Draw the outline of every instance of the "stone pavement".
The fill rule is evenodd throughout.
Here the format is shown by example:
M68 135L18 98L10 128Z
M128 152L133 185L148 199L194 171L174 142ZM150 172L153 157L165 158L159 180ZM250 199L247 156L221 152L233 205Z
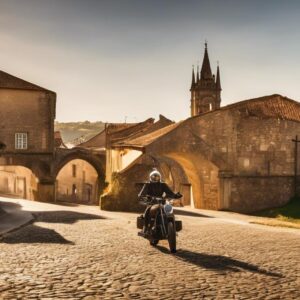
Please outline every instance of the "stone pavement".
M275 228L249 224L241 217L227 215L213 216L202 211L179 211L178 219L182 219L184 228L178 237L178 252L174 255L169 254L166 242L161 242L158 247L151 247L147 241L137 236L135 225L136 214L98 211L98 207L54 205L24 201L20 203L37 217L35 223L29 225L4 237L0 242L0 299L188 299L300 299L300 230Z

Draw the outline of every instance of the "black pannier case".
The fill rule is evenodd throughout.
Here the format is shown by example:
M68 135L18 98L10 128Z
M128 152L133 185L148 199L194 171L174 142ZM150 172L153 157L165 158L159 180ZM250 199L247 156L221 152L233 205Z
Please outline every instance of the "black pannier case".
M145 221L143 216L139 216L138 218L137 216L137 228L139 229L143 229L143 228Z

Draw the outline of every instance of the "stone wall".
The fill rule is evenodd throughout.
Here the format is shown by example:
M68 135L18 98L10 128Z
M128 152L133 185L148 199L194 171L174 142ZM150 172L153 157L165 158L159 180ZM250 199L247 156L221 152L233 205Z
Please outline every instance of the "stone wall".
M162 180L168 184L170 188L176 192L181 190L180 183L188 183L186 175L177 163L171 159L162 157L156 158L147 155L143 155L137 159L137 161L129 168L119 173L115 173L112 177L111 190L106 195L102 195L100 203L101 209L109 210L132 211L141 211L145 208L138 203L138 195L141 190L144 183L149 181L149 175L153 168L158 169L162 175ZM180 206L180 201L174 204Z
M116 211L143 211L144 207L139 204L138 199L138 195L143 185L142 183L146 181L144 180L152 169L151 165L143 164L136 164L129 169L124 172L120 173L113 173L112 180L111 189L108 193L101 196L100 203L100 208L105 210Z
M300 136L300 123L291 121L271 118L267 119L260 119L253 117L246 117L240 116L240 117L236 124L237 128L236 155L232 163L233 165L233 170L235 174L270 175L293 175L294 171L294 149L295 145L292 141L298 133ZM300 150L298 156L300 159Z
M290 176L264 176L250 177L244 176L246 177L234 177L227 181L229 179L224 179L224 185L231 185L230 189L231 191L227 206L223 208L225 209L239 212L248 213L274 207L280 207L287 203L289 199L293 196L294 190L294 178Z
M0 89L0 126L1 130L0 135L0 141L6 145L5 151L10 152L20 152L24 151L32 153L35 152L53 152L54 142L54 130L55 108L55 94L41 91L14 90L10 89ZM24 132L28 133L28 150L15 150L15 133L18 132L22 133Z

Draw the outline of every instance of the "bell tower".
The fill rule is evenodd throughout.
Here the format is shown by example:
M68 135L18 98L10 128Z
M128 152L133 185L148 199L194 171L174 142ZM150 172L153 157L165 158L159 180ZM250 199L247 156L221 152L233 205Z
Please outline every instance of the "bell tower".
M221 100L221 86L219 64L217 67L217 76L213 75L211 69L208 53L207 47L207 43L205 43L205 47L204 56L201 69L199 73L199 67L197 67L196 76L195 75L195 71L193 66L192 75L192 82L190 90L191 94L191 116L195 116L204 113L215 110L220 108Z

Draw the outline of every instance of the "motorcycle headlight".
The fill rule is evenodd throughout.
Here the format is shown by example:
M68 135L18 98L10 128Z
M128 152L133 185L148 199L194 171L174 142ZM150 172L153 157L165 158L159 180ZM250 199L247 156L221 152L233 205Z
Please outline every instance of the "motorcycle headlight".
M168 204L165 204L164 206L164 210L167 215L169 215L173 213L173 209L172 205Z

